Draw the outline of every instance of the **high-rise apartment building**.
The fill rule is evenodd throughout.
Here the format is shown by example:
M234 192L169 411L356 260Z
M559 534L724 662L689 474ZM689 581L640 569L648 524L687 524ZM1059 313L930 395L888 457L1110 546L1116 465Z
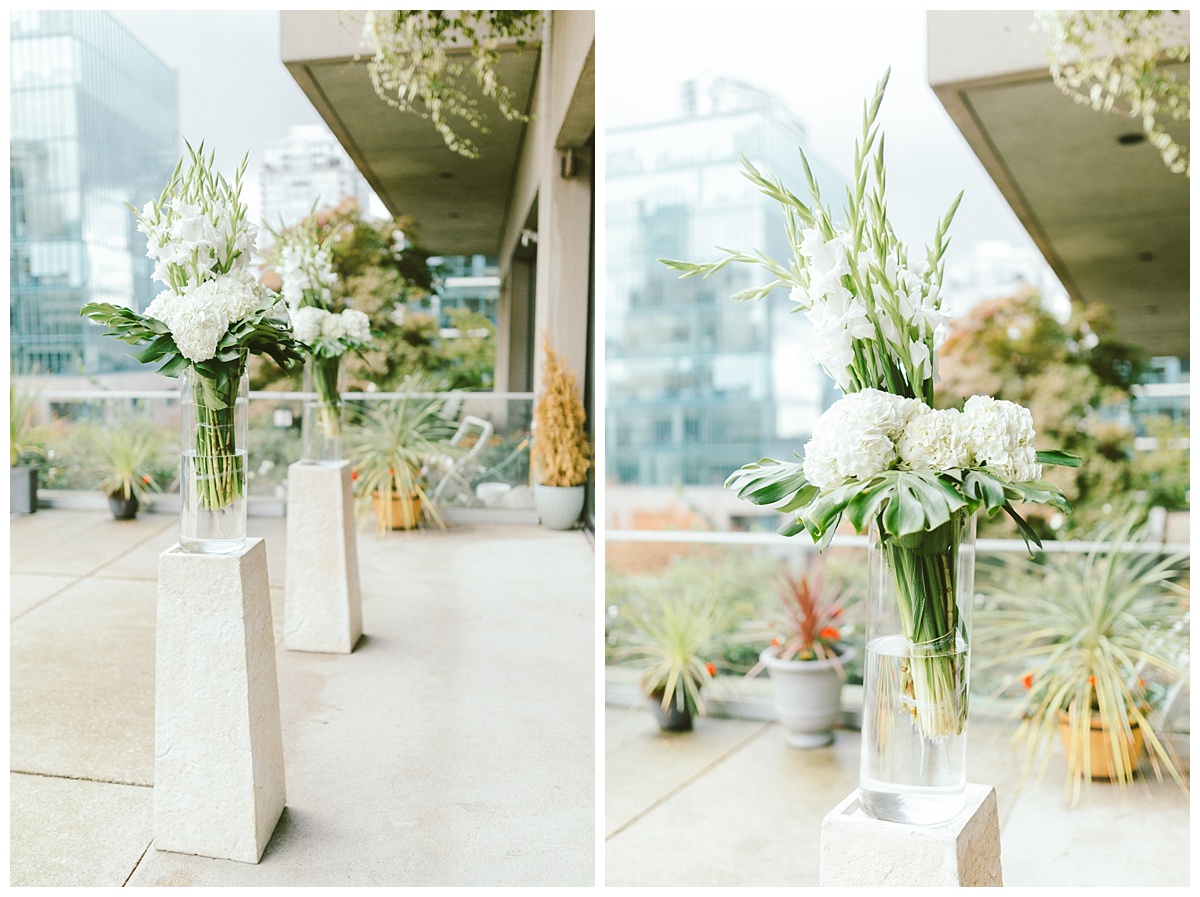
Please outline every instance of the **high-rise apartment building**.
M264 144L262 168L260 174L262 224L275 229L296 224L312 212L314 203L321 207L332 207L348 196L354 196L365 211L373 194L369 186L336 139L323 125L301 125L290 128L288 137Z
M761 250L785 262L789 256L780 208L742 175L738 154L802 192L805 179L797 148L803 146L824 196L841 201L844 181L809 151L805 128L777 98L741 82L717 80L705 88L693 82L684 86L684 112L673 120L609 130L606 134L606 476L613 496L620 487L719 486L741 464L769 455L788 459L807 442L813 423L832 399L828 377L812 361L808 350L809 326L782 294L745 304L730 297L769 279L760 269L732 264L711 277L682 279L658 260L712 261L722 255L718 247Z
M497 319L500 283L498 259L482 255L467 256L453 256L431 261L439 263L442 272L436 293L431 300L434 305L433 311L443 328L452 327L451 312L461 309L480 314L495 324Z
M177 160L176 78L173 71L106 12L87 10L22 10L10 12L10 350L12 366L22 371L99 374L139 369L123 343L104 337L102 328L80 317L80 309L87 301L100 301L144 310L156 292L145 240L125 202L138 208L162 190Z

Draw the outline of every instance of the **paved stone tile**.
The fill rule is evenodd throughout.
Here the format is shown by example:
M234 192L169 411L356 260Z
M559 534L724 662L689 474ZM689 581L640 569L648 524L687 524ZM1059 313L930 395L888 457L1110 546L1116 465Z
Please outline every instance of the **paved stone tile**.
M91 577L79 581L17 620L10 629L10 767L13 771L151 785L153 775L154 645L156 583L143 580L110 580Z
M605 837L632 823L659 803L741 747L749 740L759 735L766 723L737 720L716 721L707 717L697 718L691 733L662 732L643 702L631 707L607 707L605 715Z
M22 574L12 573L10 577L10 622L30 609L78 580L79 576L40 573L32 574Z
M164 524L164 515L143 514L131 521L116 521L107 510L83 511L65 511L48 510L11 520L10 529L10 572L69 574L89 574L158 535Z
M152 788L30 775L10 774L10 886L122 887L152 840Z
M655 804L654 776L677 780L680 753L675 742L647 738L638 743L639 763L628 763L628 734L640 725L608 712L610 753L606 766L606 801L640 802L648 811L606 841L604 878L609 886L816 886L819 881L820 824L827 812L857 787L859 733L840 729L833 746L804 751L789 747L779 726L772 724ZM1003 877L1005 886L1185 886L1189 883L1190 819L1188 798L1173 782L1161 783L1146 773L1124 794L1111 786L1096 782L1077 807L1069 807L1062 790L1065 764L1059 750L1052 756L1045 781L1020 787L1019 757L1010 745L1011 724L988 712L972 715L967 777L996 787L1000 810ZM719 733L738 721L708 718L694 733L675 737L700 742L687 749L696 754L715 749ZM640 711L642 728L655 726L649 711Z
M308 654L277 647L288 805L260 864L245 864L148 849L129 878L128 885L264 886L351 885L592 885L596 874L596 734L594 548L581 533L555 533L535 526L464 526L450 532L359 534L365 637L351 655ZM170 522L138 546L116 545L100 572L62 590L21 617L12 628L12 768L150 784L153 760L154 613L158 555L173 535ZM266 537L276 633L280 634L283 588L282 520L257 526L251 517L250 534ZM55 882L91 882L88 852L62 854ZM123 852L113 846L109 859L123 871L115 880L106 868L100 884L121 884L128 873ZM39 809L68 834L80 817L60 815L51 804ZM14 821L35 811L22 805L35 791L14 792ZM63 532L78 518L57 511ZM41 867L25 866L37 884Z

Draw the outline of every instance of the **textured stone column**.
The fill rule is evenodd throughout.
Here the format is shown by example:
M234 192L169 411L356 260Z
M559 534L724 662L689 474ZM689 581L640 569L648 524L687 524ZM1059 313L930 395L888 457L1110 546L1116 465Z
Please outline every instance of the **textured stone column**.
M286 575L284 617L284 642L289 650L350 654L362 634L361 609L350 464L344 461L335 465L298 462L289 466L288 483Z
M966 806L957 818L938 826L919 826L881 821L869 816L860 808L856 791L840 803L822 821L820 872L820 886L861 887L896 886L927 887L952 886L1002 886L1000 837L996 794L993 787L968 784Z
M177 545L160 555L156 632L156 669L154 843L157 849L257 864L285 806L284 766L276 658L264 540L253 538L240 554L227 556L186 554Z

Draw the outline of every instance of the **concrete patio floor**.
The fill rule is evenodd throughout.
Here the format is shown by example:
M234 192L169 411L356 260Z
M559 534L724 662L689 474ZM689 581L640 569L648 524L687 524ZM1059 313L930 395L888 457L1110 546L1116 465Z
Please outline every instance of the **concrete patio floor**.
M691 733L661 733L645 702L612 697L610 690L605 723L605 884L612 886L816 886L819 882L821 824L824 816L857 787L860 735L856 730L838 729L832 746L803 750L787 746L782 728L773 721L700 717ZM1067 805L1062 784L1066 766L1060 751L1053 757L1044 781L1017 791L1020 769L1002 713L975 700L969 733L968 780L996 788L1001 822L1002 873L1004 886L1189 886L1191 855L1189 797L1172 782L1159 783L1151 774L1142 776L1125 794L1096 782L1075 809Z
M177 540L177 515L143 513L133 522L115 522L107 511L43 510L10 523L10 884L54 886L215 886L593 885L596 878L595 550L588 535L527 525L465 524L446 531L357 535L364 636L351 655L291 652L281 644L286 520L278 517L250 517L249 534L266 540L275 631L288 804L258 865L158 851L152 825L155 606L158 556Z

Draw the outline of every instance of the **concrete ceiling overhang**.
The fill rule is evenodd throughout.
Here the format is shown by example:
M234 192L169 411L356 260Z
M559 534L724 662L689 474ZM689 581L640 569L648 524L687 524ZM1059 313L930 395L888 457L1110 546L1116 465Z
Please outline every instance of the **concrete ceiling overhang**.
M1169 172L1156 148L1140 139L1141 119L1099 112L1064 95L1050 78L1043 36L1040 43L1030 34L1031 13L1015 13L929 13L929 70L931 87L1070 295L1081 302L1102 304L1112 311L1115 338L1140 347L1150 355L1189 356L1190 212L1190 178ZM1170 122L1166 129L1176 139L1189 142L1189 124ZM1167 67L1186 83L1189 76L1187 63Z
M282 11L281 16L281 55L285 66L391 214L407 214L415 220L421 245L435 255L497 254L527 124L506 119L468 76L471 97L479 103L487 133L470 129L458 119L448 119L459 135L468 136L478 149L478 158L470 159L451 151L429 120L391 107L374 92L368 66L370 57L360 42L361 20L341 16L335 11ZM509 89L515 109L530 113L541 48L535 41L520 49L511 44L499 47L498 81ZM470 63L468 51L452 53Z

